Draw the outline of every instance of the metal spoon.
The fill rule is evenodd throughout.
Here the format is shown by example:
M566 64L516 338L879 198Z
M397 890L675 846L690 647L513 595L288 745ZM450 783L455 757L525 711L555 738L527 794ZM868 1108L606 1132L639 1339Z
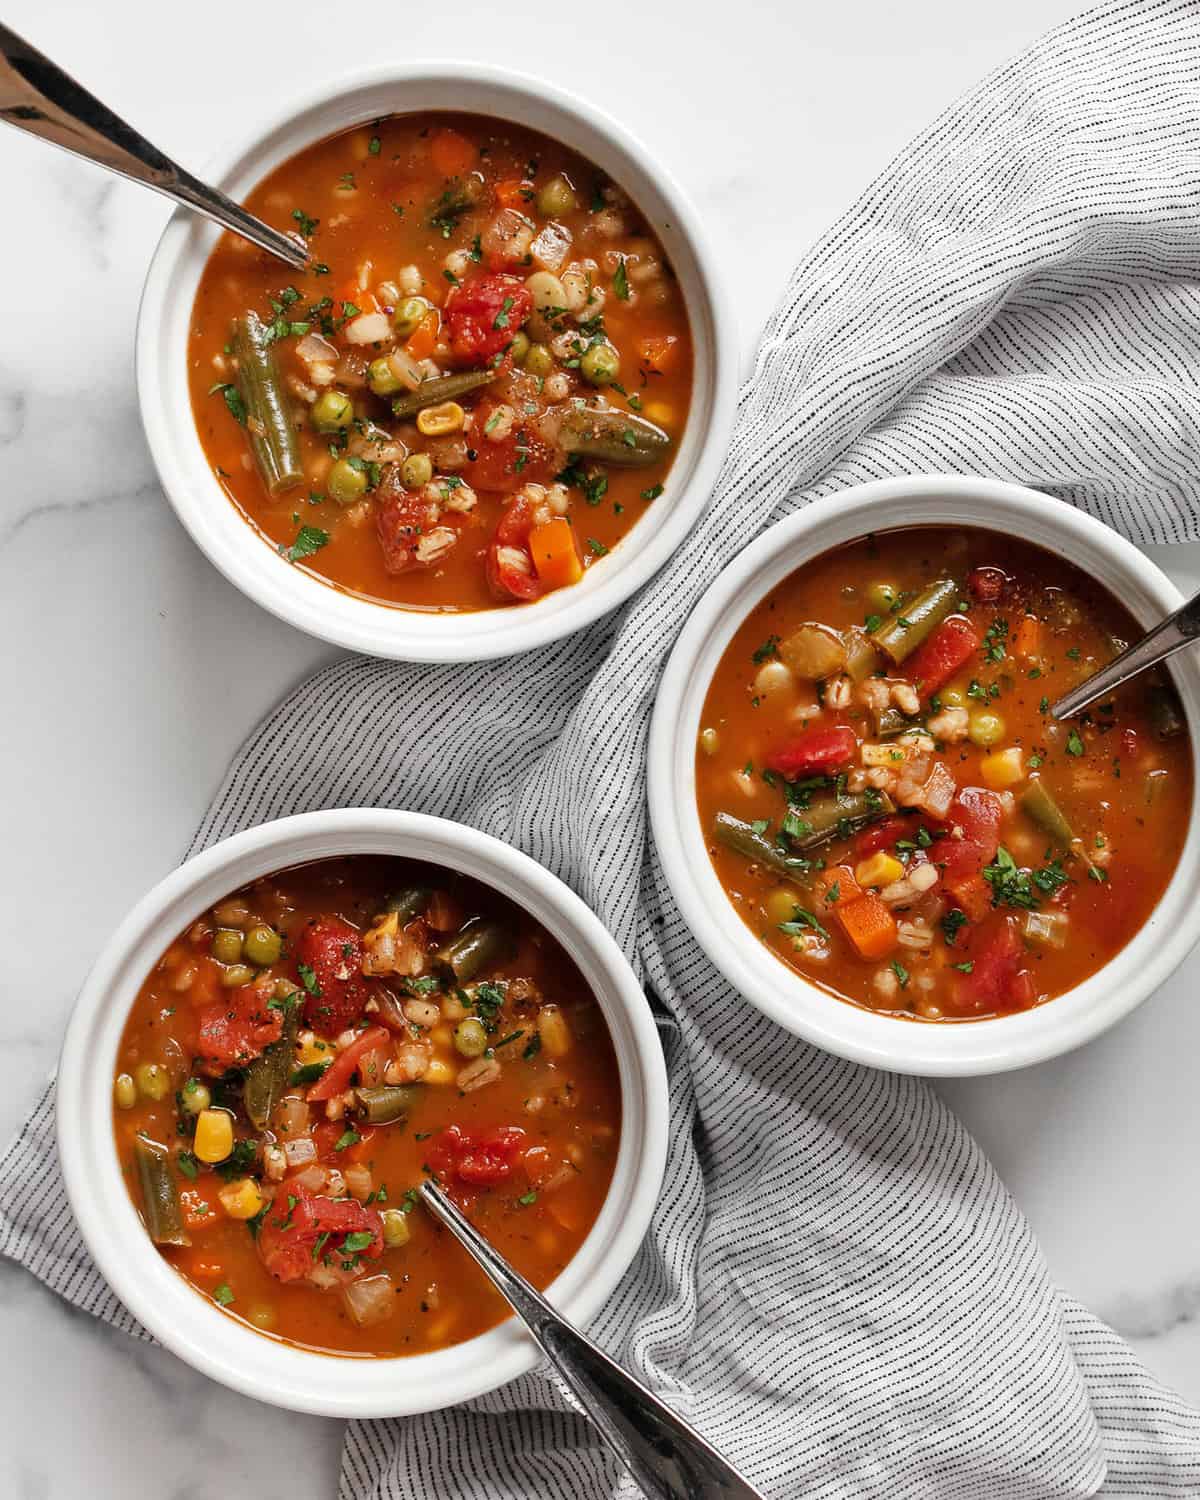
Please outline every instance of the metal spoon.
M1157 664L1200 637L1200 594L1197 594L1131 646L1098 671L1058 699L1049 710L1053 718L1060 720L1072 717L1097 700L1107 695L1147 669Z
M197 211L300 270L308 265L308 251L302 244L261 221L224 195L195 178L152 145L34 47L0 23L0 119L123 176L159 192L190 209Z
M651 1500L763 1500L762 1494L745 1481L695 1429L682 1419L563 1317L495 1250L437 1185L425 1180L418 1190L426 1207L455 1235L517 1312L617 1459Z

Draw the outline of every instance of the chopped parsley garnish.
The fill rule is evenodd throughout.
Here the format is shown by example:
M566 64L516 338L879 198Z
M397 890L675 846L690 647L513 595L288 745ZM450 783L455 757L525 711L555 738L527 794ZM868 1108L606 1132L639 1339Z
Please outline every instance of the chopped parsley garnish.
M778 657L778 646L781 638L776 634L771 634L752 654L752 659L757 664L761 664L770 659Z
M898 981L901 989L906 988L909 982L910 976L909 972L898 960L893 959L890 966Z
M222 1283L214 1289L213 1296L214 1300L220 1305L224 1307L230 1305L236 1300L233 1292L227 1283Z
M217 383L210 388L209 395L220 392L230 413L240 425L246 426L247 414L242 396L236 385L229 383Z
M537 1192L532 1190L518 1197L518 1203L523 1206L529 1206L536 1202L537 1198Z
M630 290L627 275L625 258L623 256L619 259L617 268L613 278L613 290L616 297L621 300L628 301L630 296Z
M291 216L298 226L301 234L306 238L310 238L313 234L320 221L307 215L303 210L297 208L292 211Z
M476 985L471 997L472 1008L490 1034L495 1029L499 1012L505 1001L507 993L507 983L503 981L484 981Z
M540 1033L534 1032L525 1046L522 1051L522 1058L526 1061L532 1061L541 1050L542 1045Z
M192 1152L185 1151L180 1153L177 1159L177 1166L182 1175L191 1180L196 1180L198 1173L198 1160Z
M327 545L330 540L330 534L324 529L304 524L299 530L291 547L279 547L280 555L290 562L297 562L313 555Z
M510 313L514 299L510 296L506 296L503 300L502 304L493 321L493 330L506 330L510 323Z
M321 998L322 992L313 969L308 964L298 964L298 973L302 984L309 995L315 998Z
M334 1150L340 1152L359 1142L362 1137L352 1128L345 1130L334 1145Z
M342 1243L341 1252L350 1255L357 1254L367 1249L372 1245L374 1237L371 1231L355 1231L347 1235Z
M986 632L984 638L983 654L987 661L996 663L1005 659L1007 653L1005 644L1009 628L1007 620L1001 617L996 617Z
M1066 743L1066 750L1068 754L1077 757L1082 756L1085 752L1085 748L1084 743L1076 730L1072 729L1069 734Z
M230 1155L216 1166L217 1173L228 1182L246 1174L255 1164L257 1159L257 1145L253 1139L243 1138L236 1142Z
M381 139L377 136L372 136L368 143L368 151L370 155L379 155L381 150Z
M587 544L591 552L595 555L600 556L607 555L609 551L607 547L597 539L588 537Z
M950 966L955 970L964 974L972 974L974 965L972 960L969 960Z
M325 1060L316 1061L301 1065L291 1073L289 1081L291 1085L306 1084L318 1081L331 1064L332 1058Z
M1107 872L1095 865L1089 865L1089 878L1099 883L1103 883L1107 882L1108 878Z
M957 934L968 921L967 917L962 911L955 908L948 911L942 916L940 923L945 941L949 947L955 946Z
M641 498L648 501L652 501L662 495L665 487L661 484L656 484L640 492Z
M792 920L779 924L779 930L787 935L798 935L807 929L815 931L824 937L828 938L829 934L827 930L819 920L810 912L799 906L795 906Z

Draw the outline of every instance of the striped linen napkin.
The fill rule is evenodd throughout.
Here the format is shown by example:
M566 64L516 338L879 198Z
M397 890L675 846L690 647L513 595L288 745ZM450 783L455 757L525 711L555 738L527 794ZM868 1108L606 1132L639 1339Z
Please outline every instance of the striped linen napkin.
M977 1146L925 1085L834 1060L771 1026L732 991L698 951L673 905L647 832L642 765L655 682L684 617L723 564L772 520L851 483L908 471L978 471L1041 487L1144 543L1200 538L1194 435L1200 431L1200 110L1200 6L1178 0L1118 0L1061 26L942 115L801 262L764 337L712 508L675 559L625 610L547 653L469 667L415 667L354 658L327 668L284 703L245 744L195 839L193 850L266 819L313 808L380 803L454 817L514 842L570 883L606 921L653 995L670 1074L672 1129L666 1182L649 1237L593 1330L601 1344L700 1426L771 1496L850 1500L1026 1500L1083 1495L1200 1496L1200 1415L1148 1375L1122 1341L1053 1285L1030 1231ZM350 1423L344 1454L341 1500L437 1495L448 1500L585 1500L634 1494L544 1370L469 1405L415 1419ZM65 1203L53 1149L51 1089L0 1165L0 1247L70 1301L141 1333L89 1263Z

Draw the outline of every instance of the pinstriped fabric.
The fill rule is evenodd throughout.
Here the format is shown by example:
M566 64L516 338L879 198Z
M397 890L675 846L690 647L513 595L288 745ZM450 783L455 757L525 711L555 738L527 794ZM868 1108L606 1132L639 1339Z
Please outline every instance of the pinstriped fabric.
M1180 0L1120 0L1066 24L997 72L933 124L802 261L762 342L712 508L672 563L624 612L542 656L463 668L408 667L363 660L338 662L288 698L242 748L192 847L268 818L315 807L388 804L455 817L513 841L572 884L604 919L648 985L668 1062L672 1132L661 1203L636 1261L594 1326L601 1342L702 1426L771 1496L850 1500L1038 1500L1085 1495L1200 1496L1200 1416L1146 1374L1119 1338L1055 1289L1026 1225L973 1142L922 1083L861 1070L807 1048L749 1011L697 951L674 906L647 833L641 767L657 675L683 618L723 563L770 520L858 481L911 470L986 472L1036 485L1147 543L1200 537L1200 384L1200 7ZM340 1491L342 1499L598 1500L632 1493L543 1370L467 1407L414 1420L350 1425ZM67 1212L53 1157L49 1093L0 1165L0 1246L70 1300L136 1331L89 1264Z

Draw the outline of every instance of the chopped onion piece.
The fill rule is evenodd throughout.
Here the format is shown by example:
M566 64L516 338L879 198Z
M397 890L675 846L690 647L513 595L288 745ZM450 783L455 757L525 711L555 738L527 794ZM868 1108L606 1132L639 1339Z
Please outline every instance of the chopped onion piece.
M283 1148L289 1166L295 1167L317 1159L316 1143L308 1134L284 1141Z
M343 1286L342 1297L347 1313L359 1327L380 1323L391 1315L395 1306L395 1292L391 1278L386 1273L360 1278Z
M365 313L355 318L344 327L343 334L348 342L355 345L363 345L390 341L392 337L392 328L390 320L386 313Z

